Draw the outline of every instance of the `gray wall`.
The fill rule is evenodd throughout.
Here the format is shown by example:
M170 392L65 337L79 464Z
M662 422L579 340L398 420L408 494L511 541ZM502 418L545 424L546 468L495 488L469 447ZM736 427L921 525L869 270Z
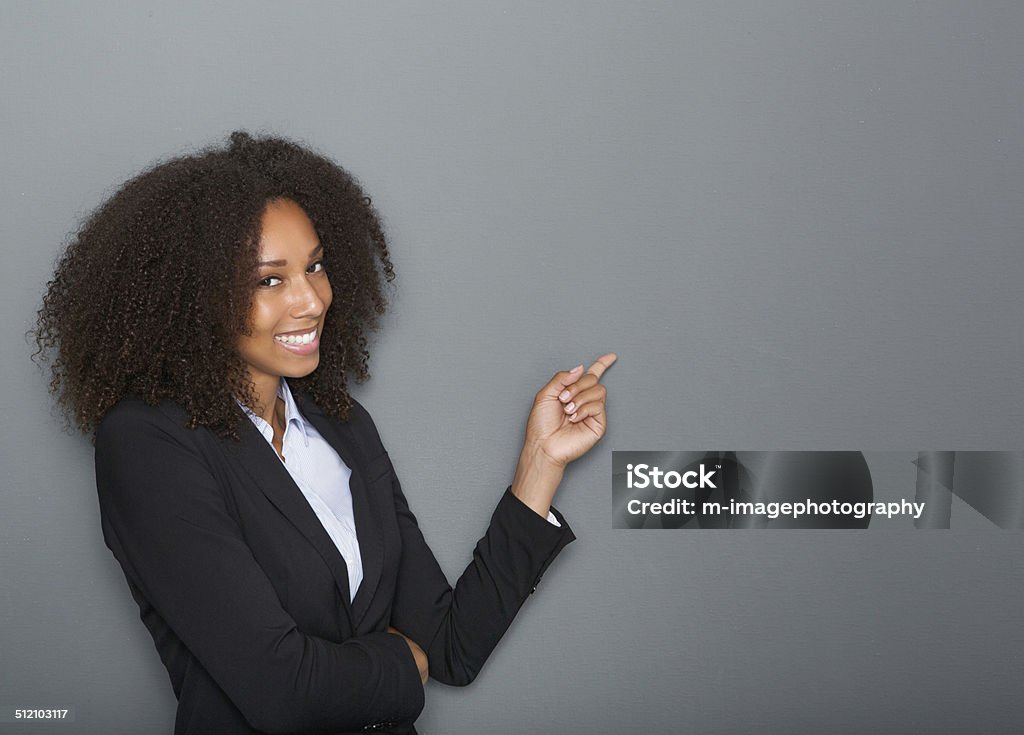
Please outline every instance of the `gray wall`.
M807 732L1019 730L1024 721L1023 536L995 530L832 532L635 532L611 529L611 449L1022 449L1020 284L1023 275L1024 6L1017 2L577 3L236 3L194 4L5 2L0 9L2 336L0 547L0 705L75 707L77 723L32 728L39 733L171 732L175 702L165 672L100 532L90 445L62 431L23 338L56 256L80 218L129 176L159 157L220 141L233 129L265 130L306 141L338 159L361 179L388 221L399 278L395 307L373 345L373 379L356 393L374 415L429 541L454 581L512 472L531 396L554 372L614 350L621 360L606 376L610 431L596 449L571 467L556 501L579 537L557 560L476 683L466 690L429 684L423 732Z

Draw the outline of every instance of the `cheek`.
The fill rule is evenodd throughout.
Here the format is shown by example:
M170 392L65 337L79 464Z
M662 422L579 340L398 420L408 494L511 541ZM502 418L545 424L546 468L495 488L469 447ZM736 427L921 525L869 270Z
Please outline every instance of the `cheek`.
M248 325L251 331L249 335L240 335L236 343L237 351L245 358L251 358L259 353L265 343L267 335L272 332L273 322L268 316L266 308L254 303L250 313Z
M273 329L276 321L276 317L270 305L265 303L261 303L257 301L253 305L251 313L251 324L254 337Z
M333 292L329 280L324 279L323 284L318 290L318 296L324 304L324 311L326 311L331 305L333 298Z

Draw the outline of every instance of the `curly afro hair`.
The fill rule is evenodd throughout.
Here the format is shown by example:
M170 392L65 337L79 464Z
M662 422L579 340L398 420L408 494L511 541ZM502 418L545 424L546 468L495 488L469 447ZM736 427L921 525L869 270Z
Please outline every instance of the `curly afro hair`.
M166 398L182 405L189 415L189 428L205 426L222 436L238 440L241 414L234 400L255 407L254 387L235 345L239 335L252 333L249 319L259 247L261 217L268 203L285 197L304 209L324 246L323 259L336 296L326 316L318 368L302 379L289 379L290 387L311 397L325 412L344 420L353 405L346 386L349 372L361 383L369 377L366 333L378 327L378 316L385 312L384 282L395 279L381 220L357 181L334 161L292 141L235 131L226 148L212 148L157 163L131 179L87 217L61 257L38 310L33 358L52 354L50 390L70 420L94 441L97 424L118 401L130 395L153 405Z

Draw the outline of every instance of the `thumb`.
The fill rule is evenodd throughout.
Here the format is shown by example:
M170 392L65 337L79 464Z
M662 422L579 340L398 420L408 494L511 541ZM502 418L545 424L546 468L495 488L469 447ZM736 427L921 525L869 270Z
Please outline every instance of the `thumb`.
M576 382L583 373L583 365L581 364L569 371L561 371L555 374L549 383L544 386L538 394L545 397L556 398L568 386Z

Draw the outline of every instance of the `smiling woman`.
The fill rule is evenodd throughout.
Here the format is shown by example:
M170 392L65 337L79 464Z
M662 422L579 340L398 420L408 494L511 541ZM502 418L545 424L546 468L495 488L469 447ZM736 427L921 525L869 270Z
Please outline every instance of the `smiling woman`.
M91 435L102 417L123 397L130 394L149 403L170 399L186 408L191 428L203 427L237 439L241 420L235 398L253 410L262 404L237 340L254 330L253 320L278 300L279 286L284 286L282 300L303 297L295 269L311 267L310 251L322 243L321 265L331 279L346 286L343 294L322 319L318 362L309 362L304 372L285 373L332 415L345 419L352 407L347 379L368 380L366 337L385 310L384 283L395 277L379 215L355 179L337 164L305 147L280 138L256 139L242 131L232 134L229 145L161 162L131 179L88 217L61 259L45 294L36 333L38 354L54 350L51 387L78 428ZM300 311L298 317L281 314L278 333L303 329L316 320ZM115 351L96 348L109 343L116 328L120 348Z
M321 255L324 250L313 225L301 207L290 199L277 199L270 202L262 216L257 282L252 300L251 330L238 338L238 353L247 364L257 399L256 414L275 427L275 436L283 433L284 402L279 398L273 403L281 377L301 378L311 373L319 364L319 349L324 320L334 297ZM280 453L279 442L274 443Z
M395 277L379 218L356 181L334 162L290 141L235 132L229 146L163 162L131 180L88 218L58 264L39 313L36 356L53 354L51 388L74 422L94 439L97 488L104 541L120 565L179 699L175 733L414 732L428 676L450 685L468 685L475 677L554 557L576 537L551 503L566 465L593 447L605 432L605 388L598 382L616 355L555 374L534 397L515 474L499 500L469 564L452 589L427 545L369 413L348 394L347 378L367 379L366 335L384 310L383 283Z

